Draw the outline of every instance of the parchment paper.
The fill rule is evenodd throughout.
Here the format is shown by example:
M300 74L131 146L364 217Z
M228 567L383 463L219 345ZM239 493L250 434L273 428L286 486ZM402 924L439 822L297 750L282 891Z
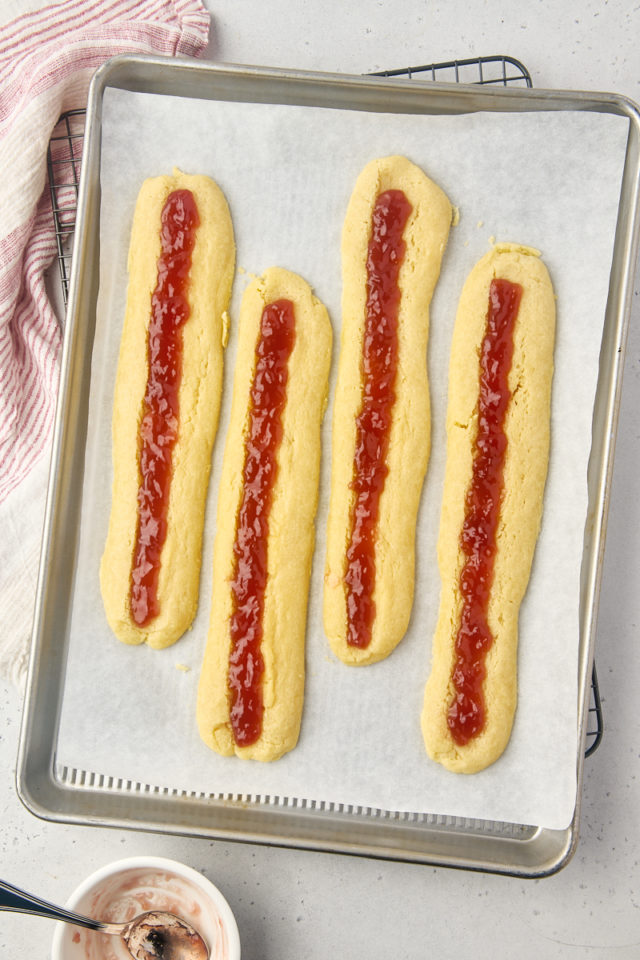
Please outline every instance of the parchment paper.
M600 345L627 133L626 119L592 113L473 114L453 117L411 116L315 108L200 101L108 90L104 99L100 282L79 551L70 628L70 647L57 754L58 763L134 781L190 791L300 798L400 811L427 812L566 828L576 803L578 623L579 580L587 502L586 476ZM347 668L332 656L322 628L321 605L330 463L331 401L324 421L322 474L308 618L306 699L300 742L294 751L270 766L220 757L201 744L195 722L195 697L208 624L216 500L233 373L239 300L249 277L274 264L304 275L329 309L335 333L331 388L333 398L340 328L340 233L348 199L359 170L373 157L402 152L420 165L447 193L461 215L451 234L432 308L428 363L432 392L432 454L419 517L416 594L410 629L389 659L369 668ZM427 758L418 725L440 593L435 552L444 466L444 434L449 346L458 296L466 275L494 237L540 248L554 282L558 306L556 362L553 389L552 446L543 522L531 581L520 616L519 703L511 742L502 758L488 770L470 777L451 774ZM204 541L199 613L189 634L163 652L120 644L111 634L103 613L97 573L110 509L112 394L126 289L126 261L132 213L141 181L176 167L213 176L228 197L236 235L238 272L234 287L222 413L214 453Z

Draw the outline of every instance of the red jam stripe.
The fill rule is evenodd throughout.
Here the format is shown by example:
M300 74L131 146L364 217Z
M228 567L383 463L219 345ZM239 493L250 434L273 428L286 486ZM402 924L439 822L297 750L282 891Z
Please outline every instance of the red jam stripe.
M264 603L267 583L269 515L278 468L277 457L283 433L282 419L287 397L288 364L295 340L295 317L293 303L285 298L268 304L262 312L260 334L256 350L256 366L250 394L251 405L245 441L242 500L238 516L234 546L234 570L230 585L233 597L233 609L230 621L231 650L229 659L228 682L231 696L230 721L235 743L240 746L251 746L261 735L263 712L262 681L264 662L261 651Z
M137 498L138 519L131 574L129 603L132 619L139 627L146 627L158 614L160 609L157 593L162 551L167 532L167 519L172 471L172 455L179 431L179 391L182 373L182 328L189 318L191 308L187 297L192 254L200 221L194 196L189 190L176 190L168 196L161 214L161 252L157 266L157 284L151 299L151 317L148 332L148 375L139 434L139 467L140 483Z
M364 649L370 644L375 611L373 596L375 581L375 550L380 498L388 472L387 460L398 360L398 315L401 296L398 279L406 248L403 235L412 208L402 190L388 190L378 196L373 209L371 235L368 248L366 288L367 294L362 364L363 388L362 407L356 421L357 429L353 480L350 486L355 492L345 577L347 601L347 644Z
M463 600L460 625L456 641L456 660L452 675L455 694L448 712L448 727L457 745L465 745L483 730L485 721L485 702L483 688L486 672L485 659L494 639L487 623L488 606L493 579L497 532L503 488L503 471L507 442L505 420L511 396L508 383L513 354L513 334L522 294L522 287L503 279L493 279L490 288L486 330L480 357L480 381L478 407L478 431L475 445L471 483L466 495L464 520L460 541L466 560L460 575L460 589Z

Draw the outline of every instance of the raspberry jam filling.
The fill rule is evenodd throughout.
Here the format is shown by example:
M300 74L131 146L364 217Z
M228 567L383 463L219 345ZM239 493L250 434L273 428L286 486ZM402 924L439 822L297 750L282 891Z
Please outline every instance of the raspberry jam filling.
M230 721L235 743L240 746L251 746L261 736L263 715L262 677L264 672L264 660L261 651L265 595L268 576L268 549L269 517L278 469L277 456L283 434L283 415L287 398L288 364L295 340L295 314L292 302L283 298L266 305L262 313L260 333L256 350L256 365L250 394L251 400L245 443L242 498L237 521L234 548L234 572L230 583L233 599L233 608L230 620L231 648L227 681L231 695Z
M157 283L151 299L151 315L147 340L148 374L138 440L139 488L137 498L137 526L130 581L129 607L133 621L140 627L146 627L159 614L158 586L162 552L167 532L167 521L172 471L172 457L179 430L179 393L182 371L183 327L190 315L188 292L192 255L200 221L194 196L189 190L176 190L168 196L161 214L161 252L157 265Z
M398 317L401 295L398 280L406 249L403 233L412 208L402 190L388 190L378 195L373 209L371 233L366 264L366 307L362 362L363 391L362 406L356 421L356 441L352 489L355 493L345 576L347 604L347 644L364 649L370 645L375 611L373 596L375 585L375 555L380 499L388 472L387 455L395 395L395 385L398 362Z
M454 741L461 747L480 734L485 724L484 682L486 675L486 656L494 641L487 619L497 545L496 539L504 481L504 463L507 446L505 423L511 396L508 383L514 349L513 334L522 294L522 286L503 279L495 279L491 282L485 334L480 352L480 381L477 413L478 429L474 451L471 483L466 495L464 519L460 542L465 558L459 581L462 603L461 618L456 640L456 658L452 675L454 694L448 713L448 726Z

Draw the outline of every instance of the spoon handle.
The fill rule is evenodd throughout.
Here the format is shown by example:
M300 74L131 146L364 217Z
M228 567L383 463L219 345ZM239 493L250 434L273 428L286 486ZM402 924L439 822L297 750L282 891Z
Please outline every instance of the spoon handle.
M104 924L99 921L78 915L70 911L52 904L0 880L0 911L10 911L36 915L64 921L95 930L104 929Z

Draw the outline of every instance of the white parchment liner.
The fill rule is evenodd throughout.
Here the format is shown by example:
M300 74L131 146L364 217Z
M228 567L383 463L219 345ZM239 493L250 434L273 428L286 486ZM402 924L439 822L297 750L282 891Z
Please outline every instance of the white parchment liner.
M79 551L57 762L111 776L183 790L302 798L401 811L426 812L566 828L576 803L578 625L579 579L587 501L586 477L600 346L627 133L626 119L592 113L474 114L450 117L379 114L342 110L188 100L109 89L104 98L100 282ZM308 620L306 697L301 738L296 750L270 766L217 756L200 743L194 716L199 669L208 625L216 499L232 383L239 301L250 274L278 264L304 275L329 309L335 333L331 388L333 398L340 324L340 234L347 202L358 172L371 158L405 153L445 190L461 215L451 234L432 308L428 364L432 393L432 454L419 517L416 596L409 632L392 656L377 666L349 669L332 656L323 632L321 608L329 477L332 400L324 422L323 466ZM503 757L490 769L470 777L450 774L426 757L419 721L440 592L435 553L443 475L449 345L459 291L470 268L487 251L491 236L540 248L554 283L559 308L553 391L552 446L542 531L520 620L520 695L512 739ZM213 176L228 197L236 234L238 271L234 287L220 427L215 447L203 551L200 608L192 629L176 646L162 652L122 645L111 634L103 614L97 573L109 515L111 474L110 423L114 379L126 288L126 258L133 207L142 180L176 167Z

